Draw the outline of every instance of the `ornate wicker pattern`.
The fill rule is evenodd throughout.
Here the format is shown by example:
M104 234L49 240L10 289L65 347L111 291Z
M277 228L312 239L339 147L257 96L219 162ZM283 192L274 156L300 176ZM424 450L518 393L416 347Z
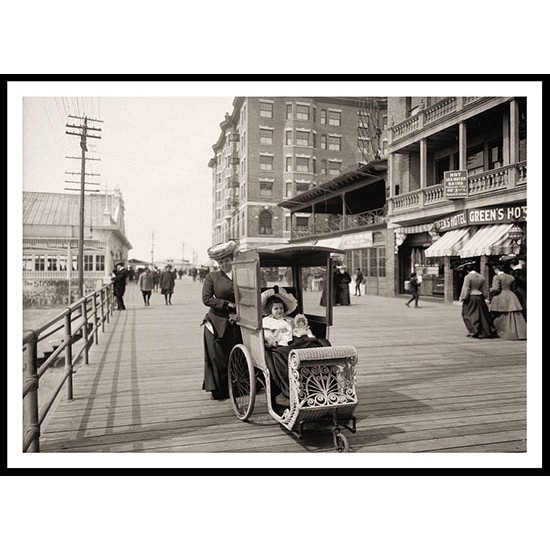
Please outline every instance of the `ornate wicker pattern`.
M337 346L331 347L293 350L289 356L290 407L283 415L282 422L290 431L297 420L310 421L322 418L335 410L343 415L351 415L357 404L357 399L355 390L356 382L356 376L357 350L352 346Z

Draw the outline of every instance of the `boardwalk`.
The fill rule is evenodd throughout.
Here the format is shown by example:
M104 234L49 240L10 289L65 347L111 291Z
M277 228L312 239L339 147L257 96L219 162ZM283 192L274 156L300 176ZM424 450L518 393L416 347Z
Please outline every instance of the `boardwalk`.
M352 307L335 307L335 323L330 336L334 345L352 344L359 350L357 432L348 436L354 453L452 452L526 452L526 342L466 339L459 307L421 300L420 309L405 309L403 298L352 297ZM75 399L68 403L63 396L43 426L41 452L289 452L333 452L331 432L309 432L300 441L286 432L266 412L265 395L260 393L250 422L240 422L234 415L229 401L213 402L202 389L202 329L199 324L205 310L200 300L200 285L186 278L177 281L172 306L165 306L161 294L153 293L151 307L144 307L136 285L129 285L126 296L128 310L119 312L90 354L90 365L80 366L74 378Z

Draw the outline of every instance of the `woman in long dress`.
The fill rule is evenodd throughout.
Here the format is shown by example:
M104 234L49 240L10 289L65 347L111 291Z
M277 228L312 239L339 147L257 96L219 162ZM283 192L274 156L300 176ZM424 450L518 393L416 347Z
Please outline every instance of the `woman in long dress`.
M497 336L493 321L485 300L489 297L485 278L475 270L473 263L466 263L462 267L467 273L464 279L459 300L462 302L462 317L468 332L467 336L478 338L492 338Z
M525 340L527 337L526 321L522 313L523 308L518 297L514 292L516 282L514 276L504 272L501 265L493 266L494 274L490 291L491 299L489 309L493 317L493 321L499 337L508 340Z
M203 320L204 328L204 379L202 389L211 393L211 400L223 400L229 398L228 375L228 366L229 356L233 347L237 344L242 343L242 338L239 326L235 323L236 309L232 277L232 262L237 246L234 241L208 248L208 255L219 263L219 270L209 272L204 279L202 294L203 305L210 307Z

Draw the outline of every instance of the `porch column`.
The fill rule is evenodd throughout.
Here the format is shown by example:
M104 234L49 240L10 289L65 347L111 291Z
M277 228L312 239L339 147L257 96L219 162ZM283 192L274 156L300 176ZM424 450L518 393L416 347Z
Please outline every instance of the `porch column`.
M466 123L463 121L459 123L459 170L466 170L467 162L467 130Z
M512 100L510 103L510 139L509 154L510 152L509 163L514 164L518 162L519 158L519 112L518 105L516 100Z
M423 138L420 142L420 188L424 190L427 186L427 140Z

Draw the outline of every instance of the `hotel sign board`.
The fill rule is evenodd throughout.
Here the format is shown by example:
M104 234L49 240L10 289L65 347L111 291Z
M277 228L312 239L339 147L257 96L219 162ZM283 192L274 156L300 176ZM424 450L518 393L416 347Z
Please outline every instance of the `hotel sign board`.
M460 211L434 222L434 228L440 232L456 229L467 226L506 223L526 222L526 218L527 208L526 204L515 203L503 206L494 206L483 208L477 208Z
M458 199L468 197L468 174L467 170L456 170L452 171L444 171L444 187L446 199Z

